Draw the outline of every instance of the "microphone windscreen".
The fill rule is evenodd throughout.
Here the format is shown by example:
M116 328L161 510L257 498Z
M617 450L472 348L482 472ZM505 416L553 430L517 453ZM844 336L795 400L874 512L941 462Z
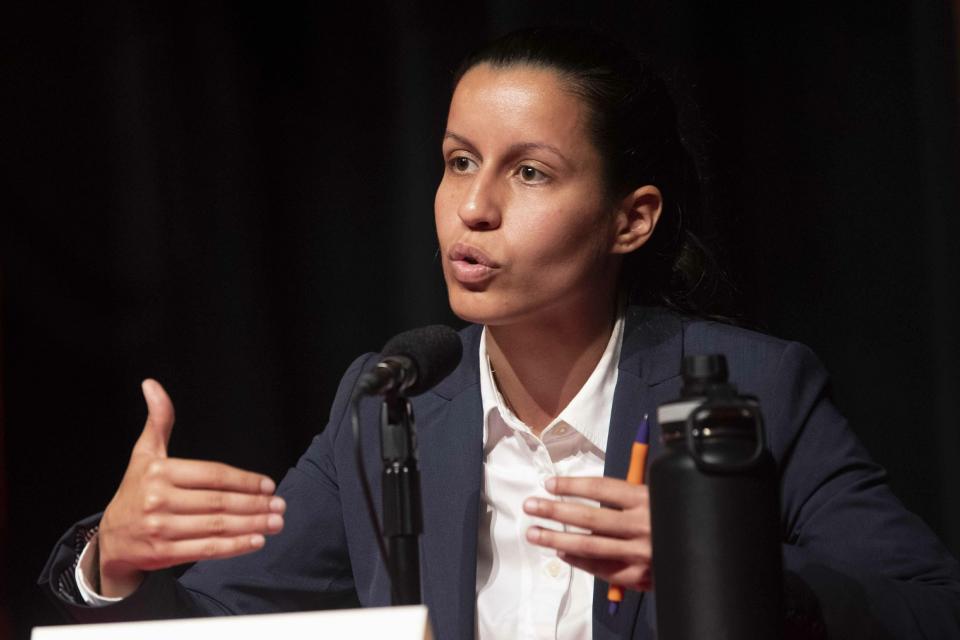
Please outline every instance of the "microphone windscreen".
M420 394L434 386L453 371L459 363L462 355L462 345L459 335L452 329L443 325L433 325L407 331L397 335L388 341L381 352L382 357L405 356L413 362L417 370L416 382L405 391L411 396Z

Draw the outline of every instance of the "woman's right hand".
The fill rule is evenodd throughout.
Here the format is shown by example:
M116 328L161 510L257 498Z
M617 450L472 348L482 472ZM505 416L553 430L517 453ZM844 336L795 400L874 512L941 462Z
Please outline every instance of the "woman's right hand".
M142 581L146 572L204 559L231 557L255 551L265 544L265 534L274 534L282 529L285 504L282 498L273 496L276 484L268 477L215 462L168 458L167 448L174 421L174 410L171 400L158 382L148 379L143 382L142 389L148 408L146 424L133 449L129 464L118 490L103 514L98 535L101 596L124 597L132 593Z

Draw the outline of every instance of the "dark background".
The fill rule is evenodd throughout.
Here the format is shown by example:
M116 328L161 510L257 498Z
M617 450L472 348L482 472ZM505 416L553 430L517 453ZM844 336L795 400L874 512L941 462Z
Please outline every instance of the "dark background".
M447 310L433 229L432 196L441 171L440 140L453 69L467 51L497 34L526 24L593 23L660 61L680 88L690 139L702 154L713 213L708 230L736 284L742 315L757 328L813 346L834 375L837 401L876 458L889 469L894 491L938 532L955 554L960 552L960 438L954 405L960 380L960 308L956 4L944 1L792 3L790 9L685 0L608 3L502 2L478 3L355 3L333 10L316 3L67 3L6 7L0 26L3 73L0 134L2 287L2 405L0 503L4 616L12 637L26 638L30 626L58 621L34 583L54 542L72 521L106 506L145 418L138 382L149 374L163 381L178 407L172 454L221 460L280 477L321 427L339 376L353 358L406 328L436 322L458 323Z

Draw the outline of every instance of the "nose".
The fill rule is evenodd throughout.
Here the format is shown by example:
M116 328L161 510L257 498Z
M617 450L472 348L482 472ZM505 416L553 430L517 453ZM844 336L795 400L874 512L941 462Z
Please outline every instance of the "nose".
M492 172L488 173L481 170L476 174L464 193L458 209L458 216L466 226L472 230L492 230L500 226L501 220L501 210L500 195L497 188L496 177Z

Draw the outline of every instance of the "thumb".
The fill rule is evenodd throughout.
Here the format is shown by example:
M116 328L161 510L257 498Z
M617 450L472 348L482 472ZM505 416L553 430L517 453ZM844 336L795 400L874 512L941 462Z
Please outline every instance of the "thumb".
M143 431L135 446L136 451L166 458L168 445L174 422L174 408L171 400L161 385L155 380L148 378L142 382L141 387L148 410L148 414Z

